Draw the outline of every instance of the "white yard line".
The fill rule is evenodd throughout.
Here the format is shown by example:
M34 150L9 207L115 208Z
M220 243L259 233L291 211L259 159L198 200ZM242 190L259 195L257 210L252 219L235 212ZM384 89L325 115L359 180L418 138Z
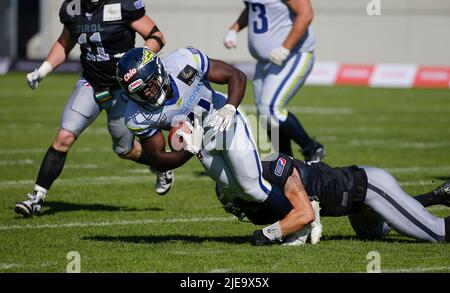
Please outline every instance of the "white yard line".
M402 186L427 186L434 185L436 184L432 182L432 180L427 181L421 180L416 180L414 181L403 181L397 182Z
M154 175L147 170L143 170L147 172L139 171L136 173L147 173L147 176L111 176L89 177L85 177L69 179L59 179L55 184L59 186L67 186L90 185L97 185L110 184L125 183L148 182L154 179ZM35 180L11 180L9 181L0 181L0 188L14 188L12 187L21 188L30 185L34 184ZM198 176L186 174L184 175L176 175L176 179L185 180L213 180L206 176Z
M447 270L450 271L450 266L437 266L433 267L417 267L400 269L382 270L383 273L404 273L423 272L439 271L443 271Z
M16 149L0 149L0 155L4 155L23 154L29 154L33 153L44 154L47 150L47 148L20 148ZM107 152L113 152L111 148L98 148L84 147L78 148L74 147L73 152L85 153L94 152L92 153Z
M392 149L392 148L425 149L433 149L446 147L450 146L450 142L415 142L401 141L390 139L371 139L367 140L352 140L348 142L349 145L358 146L373 146Z
M163 219L151 219L139 220L131 221L133 220L113 221L91 222L77 222L57 224L28 225L6 225L0 226L0 230L12 230L35 229L47 229L68 228L91 227L119 226L126 225L141 225L156 224L179 223L206 222L224 222L231 221L237 219L234 217L197 217L193 218L185 218Z
M307 114L330 115L349 115L354 114L355 110L351 108L347 108L325 107L304 107L294 106L290 106L289 105L288 110L294 113ZM256 107L255 105L242 105L242 106L247 113L252 113L252 114L257 112Z
M24 165L31 165L35 163L34 160L33 160L29 158L25 158L27 159L19 160L1 160L0 162L0 166L7 166Z
M21 264L7 263L0 263L0 270L6 270L19 267L23 267L22 266Z
M424 166L413 166L409 167L399 167L385 168L386 171L394 173L410 173L429 172L437 171L442 172L450 172L450 166L438 166L434 167Z

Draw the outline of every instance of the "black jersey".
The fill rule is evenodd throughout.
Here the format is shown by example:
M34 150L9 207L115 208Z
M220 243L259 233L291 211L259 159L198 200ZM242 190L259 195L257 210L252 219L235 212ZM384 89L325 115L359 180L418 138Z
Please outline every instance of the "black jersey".
M322 162L313 162L305 163L285 155L280 154L276 159L262 162L263 170L263 177L267 180L283 189L287 179L292 173L293 167L297 170L307 193L310 198L317 198L320 203L322 216L339 216L346 215L359 209L364 201L367 190L367 176L363 169L356 166L333 168Z
M83 75L94 87L103 88L108 87L113 88L119 86L114 78L116 69L116 65L122 54L135 47L135 33L129 26L130 22L139 19L145 15L144 1L140 0L105 0L103 4L91 11L87 11L83 4L79 13L72 13L67 0L62 4L60 11L60 20L70 32L74 42L80 45L81 53L80 58L83 69Z

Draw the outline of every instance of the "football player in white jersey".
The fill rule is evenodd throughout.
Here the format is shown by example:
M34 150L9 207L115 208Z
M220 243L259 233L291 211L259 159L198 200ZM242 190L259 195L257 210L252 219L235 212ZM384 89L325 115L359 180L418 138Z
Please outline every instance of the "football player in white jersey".
M246 75L223 61L211 59L198 49L191 47L176 50L163 59L146 48L131 49L117 64L117 78L130 99L125 114L126 126L140 138L143 150L153 168L163 171L174 169L182 165L195 154L211 178L224 188L231 188L244 201L260 203L269 206L275 217L285 213L291 206L280 188L272 185L263 179L260 158L244 114L238 108L244 96L246 87ZM168 130L180 121L184 121L192 129L192 134L179 133L183 138L183 149L178 151L165 152L165 139L160 130ZM212 89L210 82L228 85L228 96Z
M301 147L306 161L319 161L324 157L325 153L324 147L309 136L297 118L285 107L303 84L311 71L314 63L314 55L315 39L313 31L309 26L313 18L313 10L310 0L244 0L246 7L242 12L237 20L226 33L224 43L227 48L237 47L237 33L248 26L248 43L250 52L257 61L253 83L255 102L260 115L270 116L272 124L279 127L279 144L273 142L273 146L281 153L292 156L291 139Z

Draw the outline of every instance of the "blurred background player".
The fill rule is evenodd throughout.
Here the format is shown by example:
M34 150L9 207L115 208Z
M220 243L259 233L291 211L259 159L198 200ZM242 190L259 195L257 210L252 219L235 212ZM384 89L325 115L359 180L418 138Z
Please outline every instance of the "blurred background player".
M310 0L250 0L245 2L246 6L237 20L226 33L224 43L227 48L237 47L237 33L248 26L248 43L251 54L257 61L253 82L255 102L260 115L271 117L270 121L279 127L279 150L276 142L271 142L278 152L292 156L291 140L297 143L301 148L306 161L318 161L324 158L325 152L324 146L309 137L306 131L294 114L286 109L288 103L304 83L313 67L314 59L315 36L309 25L313 18L313 11Z
M241 103L245 93L247 79L244 73L223 61L208 58L206 54L193 47L177 49L162 60L147 48L132 49L118 62L117 77L130 98L125 114L126 126L141 138L142 147L152 166L161 171L174 169L181 166L194 155L198 157L205 170L214 181L233 190L243 199L250 202L257 202L268 206L275 215L284 214L289 205L280 188L273 186L263 179L260 157L244 114L237 108ZM166 152L164 138L160 131L176 125L180 118L185 124L191 124L191 134L179 133L183 138L183 149L179 151ZM228 96L216 91L211 87L210 82L228 86ZM127 77L128 72L134 72L132 79Z
M66 157L73 144L80 135L98 116L103 109L107 111L108 129L112 138L114 152L121 158L135 161L142 164L149 165L147 160L143 154L140 143L126 127L123 119L126 103L121 96L123 92L114 77L117 63L120 57L135 45L136 32L145 39L145 45L156 52L160 50L165 44L164 37L152 19L146 15L143 1L115 0L78 0L79 2L64 1L60 9L60 21L65 25L62 33L51 49L45 62L35 71L27 75L27 82L31 89L36 89L43 78L64 62L73 48L78 43L81 49L81 63L83 71L79 80L64 109L61 120L61 124L55 139L45 155L41 164L33 192L28 195L28 200L16 204L15 211L26 217L40 212L43 201L52 184L58 177L63 169ZM156 192L160 194L166 193L171 187L173 180L172 170L164 173L157 173ZM75 8L74 3L78 3L80 8L78 12Z
M292 201L296 198L308 197L319 202L320 208L320 217L336 217L348 215L352 226L358 237L365 239L379 239L386 235L391 228L404 235L420 240L430 242L450 242L450 217L442 218L435 217L425 207L439 204L450 206L450 180L431 192L413 197L404 192L392 175L380 168L354 166L333 168L322 162L313 163L309 162L305 163L283 154L279 154L262 161L264 178L272 184L284 189L285 193L292 205L292 209L288 214L295 213L301 215L300 211L294 211L302 207ZM275 219L270 217L271 213L267 211L265 207L239 201L229 190L218 187L216 191L225 209L241 218L245 215L251 222L262 225L276 223L254 232L253 239L253 245L265 245L279 242L293 231L299 231L305 227L305 222L300 218L291 217L288 222L286 218ZM302 238L309 231L292 236ZM307 205L303 205L305 209L304 214L308 213Z

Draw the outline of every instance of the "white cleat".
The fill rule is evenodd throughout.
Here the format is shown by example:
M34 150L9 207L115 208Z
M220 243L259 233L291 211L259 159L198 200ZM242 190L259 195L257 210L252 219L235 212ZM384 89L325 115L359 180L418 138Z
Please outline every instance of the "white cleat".
M156 174L156 178L155 191L160 195L164 195L169 191L172 186L174 182L174 170L170 170L166 172L156 172L152 171Z
M311 244L315 245L319 242L322 235L323 227L320 221L320 209L319 202L317 201L311 201L311 205L312 205L315 216L315 220L311 223L311 229L310 238Z
M303 229L291 235L287 236L284 240L282 245L289 246L301 246L306 244L309 236L310 236L311 229L310 224Z

